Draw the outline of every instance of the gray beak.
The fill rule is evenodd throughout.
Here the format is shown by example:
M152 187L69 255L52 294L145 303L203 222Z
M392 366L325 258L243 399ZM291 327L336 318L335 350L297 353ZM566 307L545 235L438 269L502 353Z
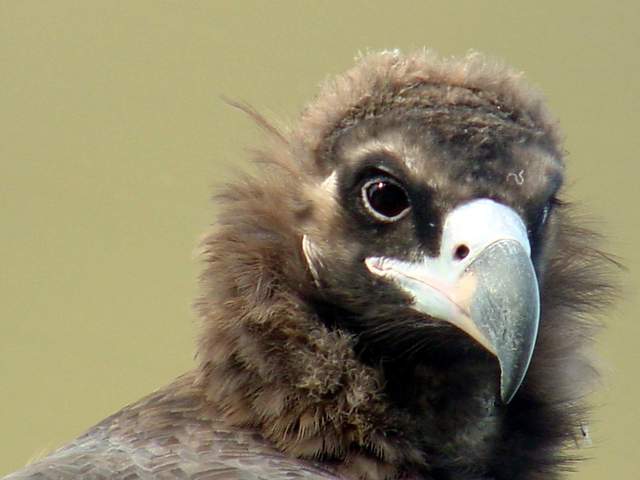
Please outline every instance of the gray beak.
M449 322L464 331L487 350L497 357L501 371L500 396L504 403L510 402L523 381L533 353L538 329L540 304L537 278L530 257L530 248L524 224L516 212L510 208L487 199L480 199L458 207L449 214L444 224L440 256L426 257L418 262L409 262L387 257L368 257L365 262L372 274L391 280L413 298L412 308L431 317Z

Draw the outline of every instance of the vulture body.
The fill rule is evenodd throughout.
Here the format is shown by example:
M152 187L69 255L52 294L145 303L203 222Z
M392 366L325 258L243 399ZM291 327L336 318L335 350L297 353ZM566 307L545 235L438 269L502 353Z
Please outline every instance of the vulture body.
M292 479L299 478L385 480L556 479L571 465L586 422L585 397L595 373L585 349L596 329L590 315L608 304L612 291L607 276L611 262L594 245L598 237L578 224L568 205L559 199L564 173L561 135L539 96L513 70L475 54L459 59L442 59L429 52L384 52L364 56L351 70L329 82L304 112L297 127L281 133L253 111L245 108L271 135L271 144L258 155L260 173L239 179L217 196L218 221L203 243L204 270L196 308L202 321L197 367L163 389L111 416L71 443L5 479Z

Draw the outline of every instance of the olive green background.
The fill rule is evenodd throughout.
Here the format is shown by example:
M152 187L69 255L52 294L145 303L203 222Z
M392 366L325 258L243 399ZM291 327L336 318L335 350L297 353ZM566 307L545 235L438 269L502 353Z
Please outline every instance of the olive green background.
M193 257L198 237L215 218L215 206L208 201L213 187L247 164L248 149L261 143L261 134L244 115L224 104L221 95L247 101L277 121L292 121L323 78L349 67L358 50L430 46L445 54L462 54L471 48L493 54L522 69L545 93L566 134L571 198L580 202L600 220L595 224L609 235L607 249L619 255L629 271L621 274L624 300L606 319L607 329L597 342L604 382L594 400L598 407L591 431L594 446L581 452L594 459L579 466L575 479L640 479L639 334L638 308L640 220L637 203L640 175L640 8L637 1L479 2L364 2L70 1L0 0L0 475L69 440L104 417L193 366L195 320L190 305L195 295L198 263Z

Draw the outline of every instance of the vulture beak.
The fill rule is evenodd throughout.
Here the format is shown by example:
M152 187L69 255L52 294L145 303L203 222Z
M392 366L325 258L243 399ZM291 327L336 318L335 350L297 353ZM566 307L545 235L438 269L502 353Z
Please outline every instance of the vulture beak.
M374 275L385 278L395 283L413 299L412 308L431 317L451 323L469 335L487 350L497 357L501 372L500 392L503 403L509 403L522 383L532 356L538 329L540 303L537 279L530 257L530 246L525 225L519 215L509 207L487 199L478 199L458 207L445 218L439 257L425 257L420 261L412 262L386 257L370 257L365 260L366 266Z

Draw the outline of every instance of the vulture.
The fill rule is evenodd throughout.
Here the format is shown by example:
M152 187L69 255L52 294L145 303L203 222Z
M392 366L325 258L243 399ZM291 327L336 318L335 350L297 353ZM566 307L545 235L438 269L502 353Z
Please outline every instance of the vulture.
M276 127L249 106L238 105L268 133L252 174L238 175L215 196L217 220L202 242L203 271L195 307L201 326L194 370L114 414L64 446L5 479L145 479L240 480L313 479L386 480L538 480L559 478L583 456L577 447L584 443L589 410L586 398L597 376L589 350L602 313L615 293L610 276L613 260L599 249L599 237L564 198L564 151L558 126L539 93L511 68L476 53L447 59L425 50L407 54L389 51L364 54L347 72L326 82L292 128Z

